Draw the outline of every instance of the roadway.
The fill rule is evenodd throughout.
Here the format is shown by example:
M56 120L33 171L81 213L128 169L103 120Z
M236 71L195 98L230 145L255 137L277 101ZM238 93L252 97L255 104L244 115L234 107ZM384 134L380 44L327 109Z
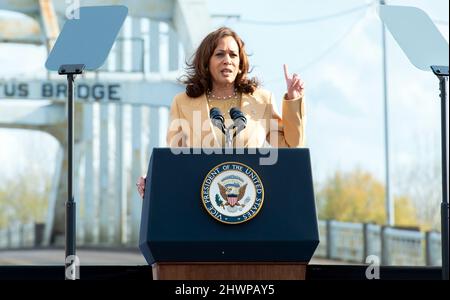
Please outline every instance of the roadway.
M80 260L80 265L147 265L146 261L138 249L122 249L82 248L77 250L77 255ZM65 251L61 248L56 249L28 249L0 250L0 265L61 265L64 263ZM348 262L313 258L310 262L310 264L324 264L328 265L349 264Z

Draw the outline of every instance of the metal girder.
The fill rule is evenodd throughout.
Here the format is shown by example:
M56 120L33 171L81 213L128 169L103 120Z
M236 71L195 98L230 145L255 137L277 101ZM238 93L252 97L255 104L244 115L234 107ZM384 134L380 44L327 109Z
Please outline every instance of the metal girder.
M75 1L77 0L65 1L59 0L54 2L55 11L59 15L65 15L67 10L72 9L77 2L84 6L113 5L124 5L128 7L129 11L129 16L138 17L147 17L156 20L169 22L172 17L174 4L174 0L130 0L126 1L122 0L111 0L107 1L103 0L89 0ZM0 0L0 9L14 11L30 15L37 15L40 11L39 3L35 0Z
M200 42L206 35L210 31L211 23L206 1L200 0L177 0L175 5L173 17L173 24L184 47L187 59L191 57Z
M126 1L120 0L112 0L108 1L96 0L84 0L80 2L83 6L106 5L124 5L128 7L130 17L144 17L159 21L163 21L173 25L176 30L185 50L187 57L191 56L200 41L210 30L211 23L206 0L130 0ZM30 16L41 16L43 21L44 31L48 38L53 39L56 26L55 19L64 20L66 12L73 8L77 1L73 0L67 4L66 1L57 1L53 2L54 10L50 8L52 0L24 0L18 1L4 0L0 0L0 9L10 10L26 14Z
M54 43L55 43L60 31L58 23L58 18L52 0L39 0L39 7L40 17L44 35L45 33L45 43L47 47L48 51L53 48Z
M30 104L23 104L13 103L0 103L0 127L5 128L34 128L44 126L60 125L66 121L64 103L41 106Z
M79 79L75 87L77 95L76 102L101 102L156 105L159 106L170 106L170 102L175 93L183 92L184 88L178 84L174 80L162 79L151 81L133 80L135 81L115 80L103 80ZM67 89L66 82L59 78L56 80L48 81L44 79L26 79L0 83L0 105L2 105L2 99L7 99L16 100L18 104L23 100L57 100L65 103L67 97L66 93ZM0 111L0 124L2 121L2 116Z

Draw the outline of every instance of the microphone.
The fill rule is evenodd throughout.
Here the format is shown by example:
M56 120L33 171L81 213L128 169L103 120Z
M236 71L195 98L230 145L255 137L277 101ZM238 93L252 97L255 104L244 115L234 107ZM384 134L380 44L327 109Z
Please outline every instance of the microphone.
M219 108L213 107L210 111L210 118L214 126L215 126L222 130L221 131L225 134L225 129L224 118Z
M233 128L236 128L236 133L235 131L234 136L235 136L241 131L246 128L247 119L246 118L242 112L236 107L234 107L230 109L230 115L233 120L234 123Z

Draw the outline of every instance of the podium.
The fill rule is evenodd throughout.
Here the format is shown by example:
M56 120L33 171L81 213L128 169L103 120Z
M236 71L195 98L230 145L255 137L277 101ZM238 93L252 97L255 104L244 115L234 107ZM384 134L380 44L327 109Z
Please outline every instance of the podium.
M207 154L199 149L177 149L178 154L174 154L170 148L154 148L149 164L142 210L139 247L147 262L152 265L153 279L196 280L268 280L305 279L306 267L319 243L319 238L309 151L308 149L271 149L278 152L276 163L269 165L261 165L261 158L268 157L255 149L234 149L234 153Z

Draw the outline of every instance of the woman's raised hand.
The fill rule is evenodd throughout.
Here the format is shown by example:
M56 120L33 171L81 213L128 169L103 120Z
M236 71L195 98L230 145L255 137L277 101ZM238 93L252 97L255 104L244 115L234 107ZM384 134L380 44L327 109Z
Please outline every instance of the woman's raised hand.
M284 69L284 73L287 87L287 99L285 100L290 100L295 99L301 97L303 97L304 89L304 83L302 79L295 73L293 73L291 77L288 72L288 68L286 64L283 65Z

